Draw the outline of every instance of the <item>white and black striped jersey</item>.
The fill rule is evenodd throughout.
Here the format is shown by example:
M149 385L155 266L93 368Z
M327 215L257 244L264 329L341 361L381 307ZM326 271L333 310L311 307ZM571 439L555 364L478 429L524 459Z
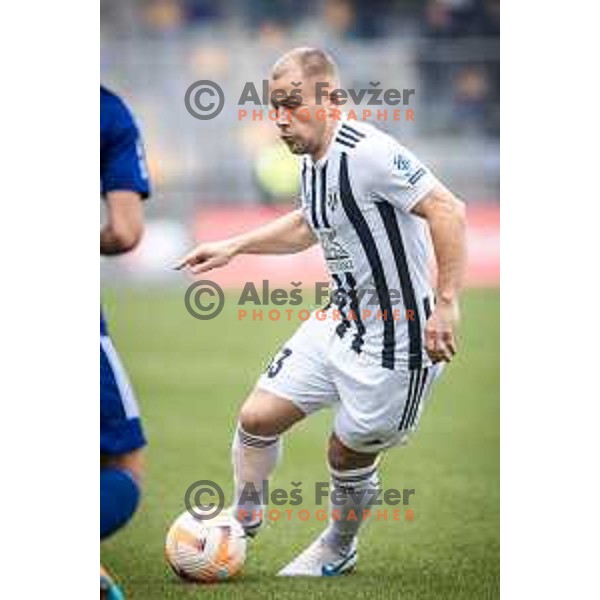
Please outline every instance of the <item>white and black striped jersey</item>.
M325 156L315 163L309 155L304 156L301 164L302 184L302 212L321 243L333 290L331 310L336 309L340 311L340 322L336 329L338 335L348 343L354 351L374 357L385 367L392 369L401 364L413 369L431 364L424 349L423 333L425 321L430 314L433 296L430 278L431 246L428 228L423 219L411 213L413 206L433 189L437 182L433 175L413 154L392 138L370 124L341 121Z

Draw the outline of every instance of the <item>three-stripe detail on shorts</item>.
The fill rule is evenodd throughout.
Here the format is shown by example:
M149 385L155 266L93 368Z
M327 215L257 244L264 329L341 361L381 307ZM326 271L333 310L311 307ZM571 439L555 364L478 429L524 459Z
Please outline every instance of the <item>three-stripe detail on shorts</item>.
M407 398L398 428L399 431L407 430L414 426L425 387L426 386L429 368L421 369L411 370Z

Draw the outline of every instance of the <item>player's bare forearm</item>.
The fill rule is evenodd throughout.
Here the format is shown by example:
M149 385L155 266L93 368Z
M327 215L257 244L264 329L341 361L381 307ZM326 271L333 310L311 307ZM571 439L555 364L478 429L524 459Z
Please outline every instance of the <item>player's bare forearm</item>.
M431 234L437 265L438 274L437 291L437 301L456 301L462 287L466 261L466 220L464 203L456 198L453 194L443 187L439 186L416 206L414 212L427 220Z
M108 221L100 229L100 252L104 255L118 255L132 250L139 242L143 233L143 209L140 195L134 192L126 191L109 192L106 197Z
M415 206L414 212L427 220L430 231L437 263L437 283L436 306L433 314L426 324L425 337L427 351L434 361L450 361L456 350L455 330L459 319L459 309L458 298L463 282L466 260L466 220L464 203L442 186L438 186Z
M316 239L300 210L295 210L269 223L241 235L223 241L202 243L179 261L176 265L177 269L188 268L192 273L197 274L226 265L234 256L241 254L291 254L305 250L315 243Z
M235 254L291 254L305 250L313 245L317 241L313 233L300 210L295 210L265 225L233 239L232 243Z

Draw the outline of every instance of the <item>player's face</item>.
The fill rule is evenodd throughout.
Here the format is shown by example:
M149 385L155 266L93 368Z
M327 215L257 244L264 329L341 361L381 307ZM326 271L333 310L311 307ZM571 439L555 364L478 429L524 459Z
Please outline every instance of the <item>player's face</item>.
M297 154L313 153L320 147L326 128L326 120L329 113L330 105L329 98L322 99L317 104L316 89L316 80L303 78L301 70L291 68L279 79L270 81L270 94L272 106L278 111L277 125L281 138L286 144L292 153ZM292 82L296 83L301 82L301 86L294 86Z

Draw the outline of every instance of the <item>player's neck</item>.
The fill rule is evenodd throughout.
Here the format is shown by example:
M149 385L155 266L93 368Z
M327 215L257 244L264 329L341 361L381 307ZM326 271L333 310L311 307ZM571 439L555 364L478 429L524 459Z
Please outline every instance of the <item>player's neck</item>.
M323 158L328 152L332 142L333 137L335 133L337 126L336 122L332 120L328 120L326 123L326 127L320 143L314 152L310 153L313 162L317 162Z

